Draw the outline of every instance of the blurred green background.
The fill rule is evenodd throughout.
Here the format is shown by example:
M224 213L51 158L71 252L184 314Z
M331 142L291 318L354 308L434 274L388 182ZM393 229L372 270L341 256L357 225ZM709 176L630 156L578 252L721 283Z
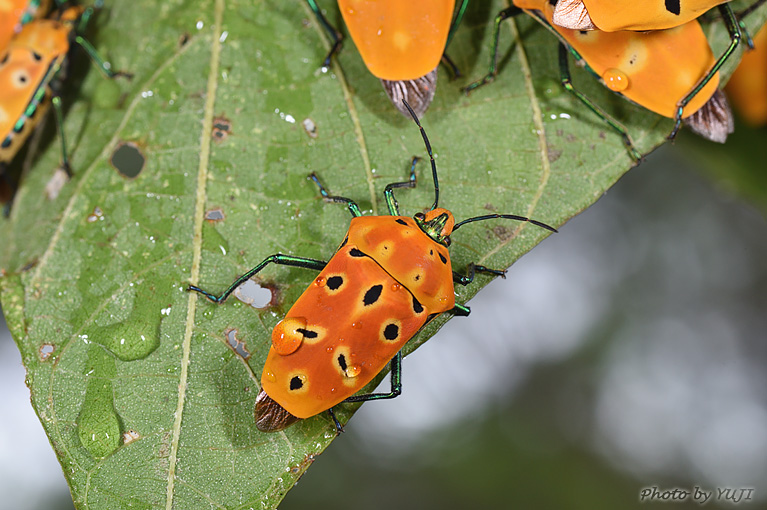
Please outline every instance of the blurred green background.
M736 506L767 509L767 317L767 187L765 181L767 130L740 126L726 146L716 146L684 133L674 145L667 144L630 172L598 202L514 265L505 280L496 280L471 302L472 317L452 320L435 338L404 361L404 395L394 401L367 403L350 422L345 433L316 462L282 503L283 510L305 507L439 509L514 507L527 509L668 508L669 502L640 503L640 489L648 487L715 490L754 488L753 500ZM0 491L3 509L72 508L64 477L29 402L19 355L6 329L0 340ZM675 510L700 507L690 500L672 505ZM706 508L733 508L732 503L709 501Z

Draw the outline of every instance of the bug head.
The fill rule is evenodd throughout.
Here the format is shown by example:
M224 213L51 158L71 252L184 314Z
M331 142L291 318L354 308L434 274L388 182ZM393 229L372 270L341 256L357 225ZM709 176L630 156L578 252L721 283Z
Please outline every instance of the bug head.
M424 213L418 213L413 217L420 229L436 242L448 247L450 246L450 235L454 228L455 220L451 212L442 208L437 208Z

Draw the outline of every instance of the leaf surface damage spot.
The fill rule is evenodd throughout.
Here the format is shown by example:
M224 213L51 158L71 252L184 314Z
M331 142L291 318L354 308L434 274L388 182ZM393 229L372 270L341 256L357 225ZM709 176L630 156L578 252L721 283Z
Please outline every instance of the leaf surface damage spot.
M130 178L135 178L140 174L144 167L146 160L139 148L135 143L129 142L122 142L117 147L111 156L110 161L113 166L123 177Z

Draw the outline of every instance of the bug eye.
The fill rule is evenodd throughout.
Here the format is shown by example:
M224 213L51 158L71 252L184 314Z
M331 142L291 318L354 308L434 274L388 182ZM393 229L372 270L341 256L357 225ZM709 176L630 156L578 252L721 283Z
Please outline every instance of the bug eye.
M17 88L21 88L25 87L30 80L30 78L27 72L23 70L16 71L18 72L13 73L11 81Z
M414 215L414 218L421 221L425 220L425 216L424 214L419 212Z
M444 242L445 242L445 246L450 247L451 243L451 238L449 237L445 237Z

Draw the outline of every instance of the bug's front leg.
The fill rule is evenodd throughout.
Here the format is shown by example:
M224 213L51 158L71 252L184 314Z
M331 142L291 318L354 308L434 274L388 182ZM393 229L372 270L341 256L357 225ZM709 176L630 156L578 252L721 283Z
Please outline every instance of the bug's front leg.
M219 304L226 300L231 293L270 263L321 270L327 265L327 262L315 259L291 256L280 254L276 254L268 257L259 264L238 278L219 296L210 293L192 284L185 290L198 292L214 303Z

